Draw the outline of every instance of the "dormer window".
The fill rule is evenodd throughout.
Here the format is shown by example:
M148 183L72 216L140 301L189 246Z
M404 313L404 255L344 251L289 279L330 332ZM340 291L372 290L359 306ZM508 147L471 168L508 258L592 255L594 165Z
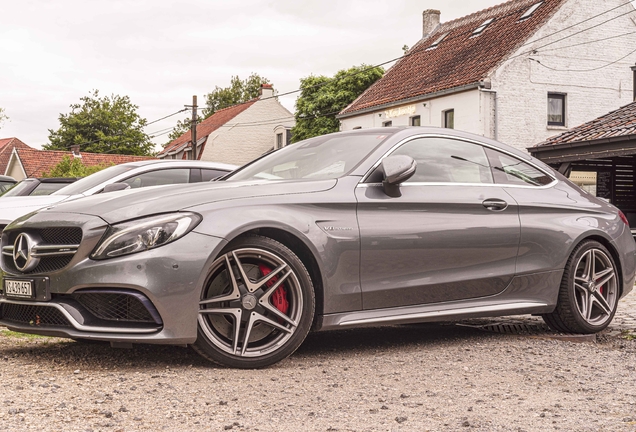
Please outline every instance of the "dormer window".
M494 18L492 18L485 21L477 28L473 31L472 36L476 36L481 34L494 20Z
M519 21L522 21L527 19L531 17L534 13L543 3L543 1L542 1L533 5L520 17Z
M449 33L448 32L443 34L430 45L427 49L428 50L434 49L435 48L447 37Z

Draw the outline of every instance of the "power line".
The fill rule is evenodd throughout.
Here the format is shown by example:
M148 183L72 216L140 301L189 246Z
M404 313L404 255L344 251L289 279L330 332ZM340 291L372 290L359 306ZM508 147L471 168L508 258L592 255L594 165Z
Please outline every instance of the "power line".
M509 58L508 60L511 60L523 55L527 54L531 54L543 48L554 44L585 32L598 27L621 17L627 15L631 13L636 12L633 8L631 11L624 13L597 24L593 26L583 29L572 34L561 38L531 50L522 52L515 56ZM556 31L553 35L557 33Z
M188 110L189 109L185 108L178 111L168 115L161 118L148 123L143 127L145 127L158 122L178 114L184 112Z
M545 65L538 60L530 58L531 61L534 61L545 68L553 71L562 72L590 72L602 69L617 63L635 53L636 53L636 49L626 55L617 60L611 62L599 67L588 69L574 70L576 69L558 69Z
M633 32L631 32L599 39L579 43L571 45L543 50L542 49L540 53L542 53L559 50L578 46L591 44L596 43L627 36L636 34L636 31Z

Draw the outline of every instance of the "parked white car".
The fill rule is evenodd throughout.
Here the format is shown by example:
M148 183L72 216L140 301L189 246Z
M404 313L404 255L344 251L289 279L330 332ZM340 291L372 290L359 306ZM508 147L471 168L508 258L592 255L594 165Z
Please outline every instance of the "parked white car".
M233 165L212 162L181 160L150 160L122 164L110 167L75 182L47 196L29 196L7 197L0 199L0 231L13 220L26 214L57 203L76 199L105 192L112 188L113 190L131 188L208 181L228 173L237 168ZM108 188L104 190L108 185L113 185Z

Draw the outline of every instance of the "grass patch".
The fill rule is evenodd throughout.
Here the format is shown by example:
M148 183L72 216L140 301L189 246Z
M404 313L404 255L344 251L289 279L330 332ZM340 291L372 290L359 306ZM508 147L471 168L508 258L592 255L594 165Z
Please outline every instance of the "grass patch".
M34 339L47 339L50 337L46 336L31 334L21 333L8 330L4 329L6 330L0 330L0 334L4 336L13 337L23 338Z
M632 332L628 330L623 330L621 336L622 338L628 340L636 340L636 333Z

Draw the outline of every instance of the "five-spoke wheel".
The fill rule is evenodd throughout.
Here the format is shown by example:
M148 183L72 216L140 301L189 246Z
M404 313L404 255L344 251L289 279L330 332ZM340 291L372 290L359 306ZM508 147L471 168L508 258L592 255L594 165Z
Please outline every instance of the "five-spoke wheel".
M264 367L279 361L294 352L307 335L313 318L315 300L312 282L304 265L294 253L282 244L269 238L258 236L248 236L239 239L228 246L213 263L199 303L198 326L198 338L194 348L208 359L227 366L249 368Z
M602 245L595 241L589 240L582 243L575 249L567 263L559 293L557 307L554 312L542 316L547 324L557 331L580 333L593 333L604 329L611 321L616 311L619 297L619 280L615 264L608 250Z

